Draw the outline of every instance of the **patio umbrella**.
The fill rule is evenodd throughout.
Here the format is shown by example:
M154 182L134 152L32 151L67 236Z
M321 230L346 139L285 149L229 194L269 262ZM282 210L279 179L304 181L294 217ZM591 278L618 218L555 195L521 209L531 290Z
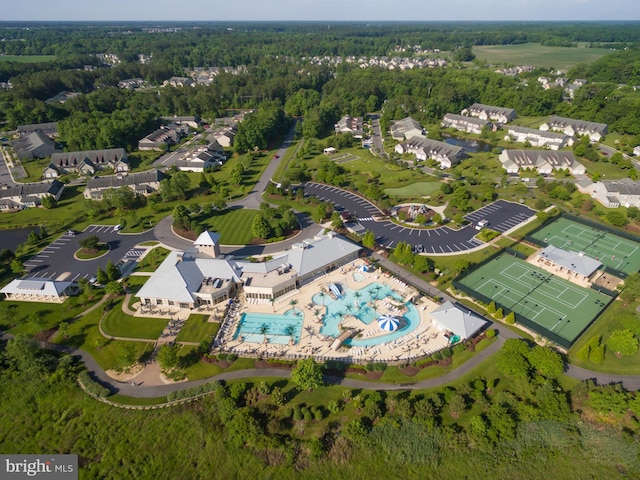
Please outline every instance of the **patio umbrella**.
M378 318L378 324L381 329L387 331L394 331L398 329L399 323L398 319L396 317L388 315L383 315Z

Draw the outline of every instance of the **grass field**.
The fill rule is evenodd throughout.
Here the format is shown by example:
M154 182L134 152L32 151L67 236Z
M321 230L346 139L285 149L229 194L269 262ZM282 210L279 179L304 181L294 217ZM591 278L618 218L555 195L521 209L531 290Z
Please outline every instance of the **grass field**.
M28 63L35 63L50 62L56 59L56 55L0 55L0 62L5 62Z
M194 314L189 317L187 321L180 331L176 338L177 341L192 342L200 342L204 340L210 341L217 333L220 327L220 323L212 323L208 322L209 315L202 315Z
M158 339L160 335L168 323L168 319L141 318L133 317L124 313L121 307L123 301L118 301L104 319L102 323L102 328L105 334L118 337L136 338L153 340Z
M399 197L410 198L415 197L428 196L439 191L441 184L437 182L417 182L404 186L406 187L392 188L385 189L386 194L393 197Z
M544 335L550 332L571 344L612 300L607 295L577 285L517 258L502 254L460 280L461 284L485 297L490 299L500 306L528 320L539 333Z
M535 65L534 66L567 70L581 63L590 63L612 52L608 49L588 48L554 47L531 43L523 44L491 46L479 46L473 47L473 52L479 60L484 60L491 64Z
M254 217L260 212L256 210L243 209L232 209L223 215L217 216L212 216L203 222L203 226L221 235L220 242L224 245L245 245L251 242L253 238L251 231L251 227Z
M576 252L582 251L587 255L598 260L604 265L616 270L629 274L640 270L640 243L635 242L605 231L601 230L564 218L559 218L555 221L530 235L532 237L548 245L552 245L559 248Z

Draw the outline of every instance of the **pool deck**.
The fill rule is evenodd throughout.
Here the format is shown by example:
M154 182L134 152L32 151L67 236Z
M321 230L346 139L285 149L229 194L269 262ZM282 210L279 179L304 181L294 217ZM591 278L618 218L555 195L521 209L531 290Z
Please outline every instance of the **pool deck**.
M381 362L402 364L425 356L447 346L448 341L432 320L429 313L438 307L438 304L424 297L420 298L416 307L420 317L420 324L412 331L394 341L367 347L342 347L334 349L336 337L321 335L323 307L312 302L313 295L323 290L327 292L329 283L339 283L353 290L366 289L371 283L382 283L389 286L404 299L417 293L413 287L408 286L396 278L376 272L359 272L358 267L364 264L364 260L357 260L313 281L302 287L276 300L272 306L270 302L265 304L243 302L236 315L222 328L225 333L217 350L247 356L293 359L305 358L311 356L321 361L330 360L338 360L356 363ZM284 345L265 343L244 342L240 339L233 339L240 317L246 312L283 314L295 307L290 303L293 299L296 303L295 308L303 312L304 321L299 343ZM390 333L381 330L375 320L367 325L351 315L346 315L342 322L343 327L360 331L353 339L370 339L375 342L376 337ZM382 299L375 302L378 316L384 314L401 315L390 299ZM354 278L354 272L358 272L358 276L361 280Z

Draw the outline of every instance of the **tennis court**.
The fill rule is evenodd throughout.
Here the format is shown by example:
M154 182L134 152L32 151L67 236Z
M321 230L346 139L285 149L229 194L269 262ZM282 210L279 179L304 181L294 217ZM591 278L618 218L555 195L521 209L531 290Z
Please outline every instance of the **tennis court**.
M629 275L640 270L640 244L631 240L618 236L612 233L570 220L561 216L555 221L531 234L530 236L539 242L559 248L576 252L582 251L588 256L596 259L606 266Z
M479 294L478 298L482 300L489 299L505 309L505 314L511 311L516 313L518 321L544 336L549 336L549 332L558 337L552 339L566 346L571 345L584 330L611 301L610 297L600 292L582 287L510 255L501 255L471 273L458 282L468 289Z

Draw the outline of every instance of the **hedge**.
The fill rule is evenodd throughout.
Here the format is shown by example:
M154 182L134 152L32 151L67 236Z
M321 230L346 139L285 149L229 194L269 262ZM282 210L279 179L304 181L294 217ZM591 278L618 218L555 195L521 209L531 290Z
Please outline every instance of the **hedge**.
M168 402L170 402L186 398L193 397L203 394L216 391L223 386L220 381L214 381L190 388L169 393L167 397Z
M95 397L100 398L105 398L111 394L110 390L105 387L96 381L90 376L89 372L85 370L78 375L78 379L88 393Z

